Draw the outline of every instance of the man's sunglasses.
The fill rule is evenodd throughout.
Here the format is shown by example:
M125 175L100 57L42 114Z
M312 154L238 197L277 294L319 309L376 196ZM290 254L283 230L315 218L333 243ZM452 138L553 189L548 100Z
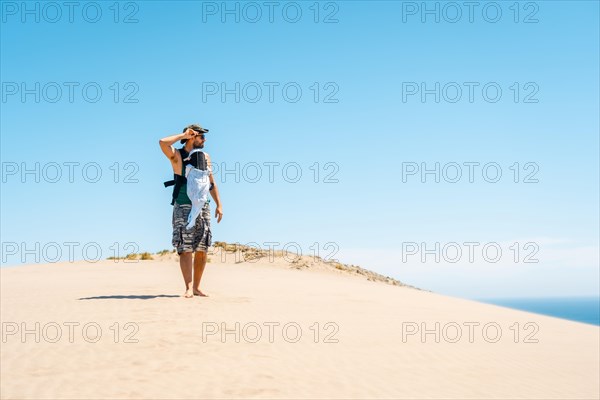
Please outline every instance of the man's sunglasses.
M205 140L205 135L203 134L197 134L196 136L201 138L201 139Z

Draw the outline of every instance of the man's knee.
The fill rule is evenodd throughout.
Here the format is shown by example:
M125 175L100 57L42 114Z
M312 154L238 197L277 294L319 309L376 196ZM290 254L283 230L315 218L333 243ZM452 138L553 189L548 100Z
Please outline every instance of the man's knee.
M195 257L200 258L205 257L207 256L207 252L204 250L202 251L196 251L195 253Z

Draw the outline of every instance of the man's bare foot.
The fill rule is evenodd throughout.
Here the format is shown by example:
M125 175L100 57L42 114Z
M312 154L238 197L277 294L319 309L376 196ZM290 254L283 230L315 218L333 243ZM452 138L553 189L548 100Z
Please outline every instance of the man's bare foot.
M192 298L194 294L192 290L190 289L189 289L184 293L184 297L187 298Z
M194 296L208 297L208 295L204 294L202 291L198 290L194 290L193 293Z

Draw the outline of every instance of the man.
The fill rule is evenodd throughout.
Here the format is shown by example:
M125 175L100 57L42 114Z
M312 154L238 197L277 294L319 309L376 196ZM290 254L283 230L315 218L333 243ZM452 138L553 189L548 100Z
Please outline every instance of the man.
M210 218L210 210L208 201L204 206L196 221L195 227L191 230L186 229L188 216L192 207L192 203L186 192L185 170L184 161L190 151L203 148L208 130L197 124L192 124L183 129L183 133L160 139L159 143L162 151L170 161L172 166L175 177L174 181L164 185L175 183L175 189L173 195L173 234L172 241L180 257L180 266L185 285L184 297L189 298L195 296L206 296L200 289L201 278L207 261L207 250L211 243ZM216 205L215 216L218 224L223 216L221 203L217 187L214 181L212 171L209 175L210 185L210 194ZM211 172L211 161L208 153L204 153L207 169ZM179 140L185 146L177 150L173 146Z

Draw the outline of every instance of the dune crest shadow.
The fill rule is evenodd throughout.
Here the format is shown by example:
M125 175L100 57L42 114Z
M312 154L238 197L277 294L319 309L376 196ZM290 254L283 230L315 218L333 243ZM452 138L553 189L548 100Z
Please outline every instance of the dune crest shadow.
M87 300L108 299L135 299L146 300L160 298L176 298L182 296L176 295L159 294L157 295L111 295L101 296L85 297L77 299L79 300Z

